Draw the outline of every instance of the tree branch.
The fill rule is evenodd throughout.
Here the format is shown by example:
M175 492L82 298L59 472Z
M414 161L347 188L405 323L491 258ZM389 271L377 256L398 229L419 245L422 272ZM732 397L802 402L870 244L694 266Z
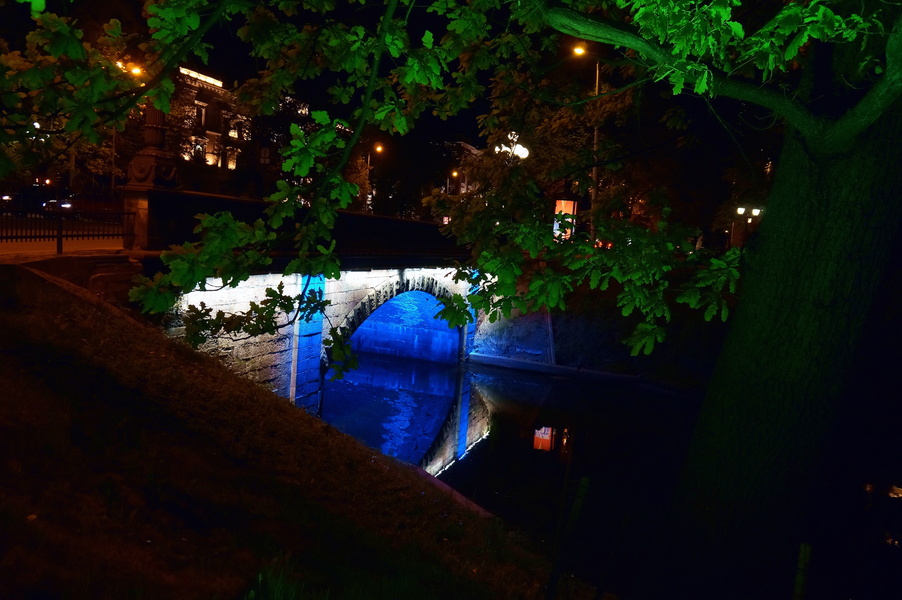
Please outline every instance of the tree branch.
M882 79L876 83L858 103L830 126L824 133L822 143L818 145L819 149L829 152L839 150L847 146L855 136L874 123L902 94L902 14L895 22L893 30L887 39L886 50L886 70Z
M655 42L645 39L633 28L592 15L583 14L566 8L556 7L547 9L544 13L546 23L552 28L569 35L634 50L654 67L666 67L672 62L669 53ZM823 130L823 123L809 112L802 104L770 88L731 78L704 65L713 75L712 94L752 102L771 110L811 139ZM690 85L698 77L692 73L686 73L686 80Z
M619 23L575 11L571 9L559 7L551 7L544 12L545 20L548 25L562 33L589 40L610 44L616 47L625 47L635 50L646 59L662 65L667 63L667 53L658 45L642 37L633 29Z

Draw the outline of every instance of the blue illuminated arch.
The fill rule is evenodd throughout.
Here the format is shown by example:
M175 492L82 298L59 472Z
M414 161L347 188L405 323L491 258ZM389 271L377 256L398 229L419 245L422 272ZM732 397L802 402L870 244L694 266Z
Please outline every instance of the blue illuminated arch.
M431 275L419 275L415 277L401 277L388 281L372 291L357 304L353 309L349 310L341 320L339 326L349 337L380 307L393 298L401 294L412 291L421 291L429 294L437 299L449 298L453 297L453 291L444 283ZM325 370L329 364L329 357L324 346L321 352L321 364Z

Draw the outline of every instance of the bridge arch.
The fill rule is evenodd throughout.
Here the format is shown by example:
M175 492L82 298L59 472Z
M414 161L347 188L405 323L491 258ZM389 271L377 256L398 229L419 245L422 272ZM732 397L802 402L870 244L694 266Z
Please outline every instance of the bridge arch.
M345 314L338 326L351 334L370 316L380 307L388 301L401 294L412 291L419 291L427 293L438 299L450 298L453 294L448 287L431 275L420 275L412 278L407 277L390 280L382 284L379 288L372 291L353 308Z
M399 269L389 271L369 272L363 276L363 288L359 287L360 276L356 277L343 273L341 279L331 282L334 288L344 280L348 290L357 290L357 301L340 302L341 292L336 289L328 290L328 297L334 302L327 310L323 325L323 339L329 339L329 328L336 325L350 336L378 309L392 299L407 292L417 291L426 293L438 299L449 298L456 293L467 294L466 284L453 281L454 269ZM472 345L472 327L461 332L465 348ZM321 363L324 368L328 367L329 359L324 346L321 355ZM373 276L376 272L381 274L380 281L373 281Z

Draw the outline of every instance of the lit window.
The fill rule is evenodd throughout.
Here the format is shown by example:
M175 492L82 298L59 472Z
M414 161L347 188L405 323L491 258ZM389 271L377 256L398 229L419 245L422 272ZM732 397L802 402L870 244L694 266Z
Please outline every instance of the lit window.
M190 139L190 143L188 147L186 147L182 154L182 158L187 161L189 161L193 158L201 158L205 156L206 143L206 139L192 136Z
M212 134L207 132L211 139L206 148L205 159L206 164L213 166L221 166L221 158L219 154L220 145L219 140L219 134Z
M544 427L535 430L534 435L533 448L538 450L551 451L554 447L554 429L550 427Z
M566 223L569 224L574 218L577 211L577 203L573 200L557 200L555 203L555 216L553 226L553 231L556 236L560 236L563 239L568 239L572 233L572 228L562 226Z
M199 102L195 102L195 125L199 127L203 127L206 122L206 111L207 105L203 103Z
M240 150L234 149L229 149L228 154L227 168L230 170L235 170L237 166L237 158Z

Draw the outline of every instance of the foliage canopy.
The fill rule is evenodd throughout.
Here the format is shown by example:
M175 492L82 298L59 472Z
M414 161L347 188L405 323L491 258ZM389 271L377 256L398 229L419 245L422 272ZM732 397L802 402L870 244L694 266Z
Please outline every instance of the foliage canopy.
M732 97L770 109L826 152L842 148L892 104L901 88L899 22L888 28L887 7L848 9L842 3L820 0L747 6L739 0L647 0L523 2L437 0L423 5L407 0L389 0L383 5L321 1L173 0L147 3L149 35L126 34L117 20L110 21L96 40L86 40L76 21L45 12L41 0L31 2L35 25L23 49L1 48L0 173L13 167L9 149L24 141L37 120L59 123L49 133L75 133L94 143L110 121L117 122L146 93L165 111L173 90L168 74L189 52L205 60L211 47L204 39L216 22L238 21L237 36L264 67L238 93L268 115L303 80L328 79L331 99L351 109L349 121L314 111L315 129L292 128L292 140L283 150L283 170L304 184L281 183L262 219L244 225L225 215L204 216L197 228L203 241L175 248L164 258L171 271L146 282L132 294L150 311L167 310L182 290L207 287L209 278L218 278L223 286L238 285L275 245L292 242L296 255L284 272L338 274L331 229L338 210L352 204L359 190L341 174L365 125L404 135L426 111L447 119L485 93L491 76L499 89L536 91L535 81L523 76L560 48L562 33L612 46L640 80L666 81L673 93ZM473 261L460 271L474 286L468 301L493 317L513 309L564 308L567 294L581 284L603 288L616 281L624 316L638 310L644 317L629 341L635 351L649 352L664 336L663 323L669 319L670 272L690 267L675 300L704 310L706 318L728 316L725 293L736 291L738 252L716 258L693 252L688 233L659 220L650 228L605 218L594 210L591 230L566 238L552 233L546 192L538 184L540 164L499 154L486 157L487 175L476 193L456 199L433 197L433 206L453 215L449 231L473 247ZM816 44L861 44L861 62L843 76L868 90L829 112L815 113L792 95L805 81L794 74ZM545 112L524 119L522 97L508 110L495 111L482 121L491 149L514 127L554 123ZM234 319L195 310L196 331L271 331L275 323L260 324L272 310ZM115 63L130 47L146 54L150 77L145 87L137 86ZM303 316L322 299L285 296L272 289L271 303ZM470 317L462 298L447 302L441 314L454 326ZM614 242L612 250L599 250L597 239ZM349 140L336 133L344 128L353 132ZM590 182L575 176L583 192Z

